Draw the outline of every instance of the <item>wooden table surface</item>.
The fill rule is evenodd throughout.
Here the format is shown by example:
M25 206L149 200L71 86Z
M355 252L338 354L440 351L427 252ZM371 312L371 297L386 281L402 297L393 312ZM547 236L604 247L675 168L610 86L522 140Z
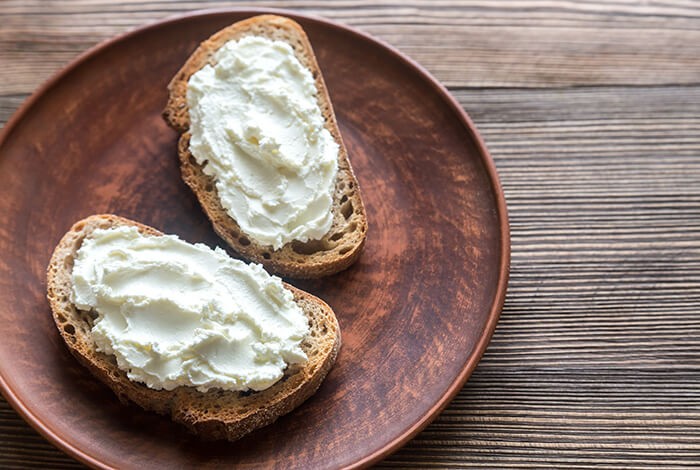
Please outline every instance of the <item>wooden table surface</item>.
M357 27L388 42L418 61L444 83L472 117L495 158L508 203L512 236L512 269L507 301L490 347L469 382L442 415L404 448L379 465L384 467L445 468L463 467L656 468L700 467L700 2L677 0L653 2L615 1L382 1L350 0L334 2L300 0L288 2L260 2L255 5L286 8L317 14ZM0 5L0 124L4 122L39 84L77 55L98 42L142 24L187 10L234 6L233 2L100 1L4 1ZM75 468L82 467L39 436L0 397L0 468Z

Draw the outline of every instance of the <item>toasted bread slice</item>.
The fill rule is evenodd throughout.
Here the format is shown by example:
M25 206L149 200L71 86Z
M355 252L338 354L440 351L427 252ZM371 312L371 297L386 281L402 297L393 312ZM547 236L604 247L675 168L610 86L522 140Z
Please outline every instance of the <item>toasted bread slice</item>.
M364 245L368 224L359 186L350 164L345 146L341 137L327 90L309 41L303 29L293 20L273 15L262 15L238 22L216 33L197 48L168 85L169 99L163 115L167 123L181 134L178 149L182 176L187 185L193 190L211 221L216 232L236 251L243 257L263 264L268 270L284 276L299 278L316 278L332 274L347 268L357 260ZM190 124L187 102L187 88L190 77L213 60L213 54L228 41L238 39L248 35L254 35L287 42L293 49L298 60L312 72L316 83L318 102L325 120L325 126L339 145L338 168L332 206L333 220L331 228L322 239L309 241L305 243L294 241L286 244L277 250L259 243L242 232L241 228L222 206L212 178L206 175L189 150Z
M205 439L222 439L235 440L253 430L269 424L298 406L316 391L335 361L340 345L340 331L335 315L329 306L314 296L286 284L286 288L293 292L295 300L309 319L310 333L301 344L308 357L307 363L288 367L283 378L268 389L258 392L236 392L213 389L203 394L192 387L181 386L171 391L153 389L128 379L126 373L117 367L116 359L97 351L90 333L94 318L91 312L78 310L71 302L72 270L75 256L84 239L96 229L125 225L136 226L141 233L156 236L163 235L159 231L130 220L112 215L95 215L77 222L56 246L47 270L47 295L58 330L72 354L100 380L110 387L124 404L131 400L145 409L168 415Z

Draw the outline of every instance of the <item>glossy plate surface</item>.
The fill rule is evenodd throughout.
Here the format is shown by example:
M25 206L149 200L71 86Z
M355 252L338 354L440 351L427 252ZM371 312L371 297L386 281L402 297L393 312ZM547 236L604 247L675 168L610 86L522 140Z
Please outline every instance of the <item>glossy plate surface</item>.
M508 275L509 239L505 203L493 164L471 121L439 84L415 64L387 46L363 34L325 20L285 13L301 23L309 35L328 86L342 133L363 192L370 225L366 249L358 263L345 272L319 281L292 283L323 298L334 308L341 324L344 342L336 364L316 395L291 414L236 443L203 443L164 417L123 405L71 357L55 329L45 297L45 268L56 243L73 222L91 214L109 212L131 218L187 240L222 246L191 192L180 179L176 153L176 134L161 120L167 82L201 40L223 27L261 11L238 10L197 13L149 25L93 48L53 78L32 96L7 124L0 139L0 320L0 385L6 398L35 428L66 452L95 467L143 468L148 466L202 468L233 464L290 468L330 468L366 465L394 451L424 427L455 395L476 365L494 329L504 299Z

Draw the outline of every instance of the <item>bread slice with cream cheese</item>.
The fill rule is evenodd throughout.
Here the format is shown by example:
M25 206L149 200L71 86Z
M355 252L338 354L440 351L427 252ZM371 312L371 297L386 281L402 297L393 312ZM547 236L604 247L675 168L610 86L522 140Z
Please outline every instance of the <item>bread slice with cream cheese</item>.
M56 325L71 354L94 375L111 389L125 403L131 401L148 410L167 415L203 438L236 440L253 430L274 422L277 418L291 411L315 393L335 361L341 342L339 325L332 309L319 298L286 284L282 285L293 293L294 299L308 319L310 332L300 346L309 359L305 363L289 366L280 380L265 390L254 392L225 391L217 388L202 393L194 387L180 386L170 391L153 389L128 379L126 372L118 367L115 357L98 351L90 333L95 317L94 313L77 309L71 301L73 264L82 243L95 229L107 229L122 226L134 226L144 235L161 236L161 232L136 222L113 215L95 215L77 222L63 237L53 252L47 271L47 295Z
M357 260L364 246L368 224L359 186L349 161L347 151L343 143L326 87L308 38L302 28L291 19L273 15L262 15L238 22L218 32L200 44L168 85L169 99L163 115L167 123L181 134L178 147L182 177L198 198L218 234L237 252L244 258L263 264L268 270L277 274L297 278L316 278L332 274L347 268ZM190 120L187 97L188 81L193 74L214 61L214 55L225 43L252 35L276 41L283 41L291 46L296 57L313 75L317 92L316 97L323 116L325 127L338 145L338 170L332 197L332 223L330 229L322 238L303 242L298 240L290 241L277 249L256 240L242 230L240 225L222 205L213 177L207 175L190 150Z

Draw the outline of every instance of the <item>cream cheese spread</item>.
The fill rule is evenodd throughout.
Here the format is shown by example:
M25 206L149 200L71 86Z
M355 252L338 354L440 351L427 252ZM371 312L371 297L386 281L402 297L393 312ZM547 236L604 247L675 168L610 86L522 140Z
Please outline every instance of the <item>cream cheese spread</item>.
M190 151L198 163L204 166L204 173L213 177L221 204L246 234L262 244L276 249L293 240L306 241L322 238L330 229L332 221L331 207L337 168L339 146L324 125L324 118L317 101L317 91L312 73L296 57L290 44L257 36L247 36L227 42L213 54L214 65L206 65L189 78L187 90L187 101L191 126Z
M305 362L307 358L300 345L309 330L307 319L279 278L267 274L260 265L249 265L231 258L220 248L213 250L202 244L189 244L174 236L148 236L140 234L134 226L96 230L85 239L75 258L72 274L72 301L79 309L95 311L97 315L91 333L98 350L116 357L118 367L127 372L130 380L144 383L150 388L171 390L179 386L192 386L203 392L213 388L228 390L264 390L279 380L288 364Z

